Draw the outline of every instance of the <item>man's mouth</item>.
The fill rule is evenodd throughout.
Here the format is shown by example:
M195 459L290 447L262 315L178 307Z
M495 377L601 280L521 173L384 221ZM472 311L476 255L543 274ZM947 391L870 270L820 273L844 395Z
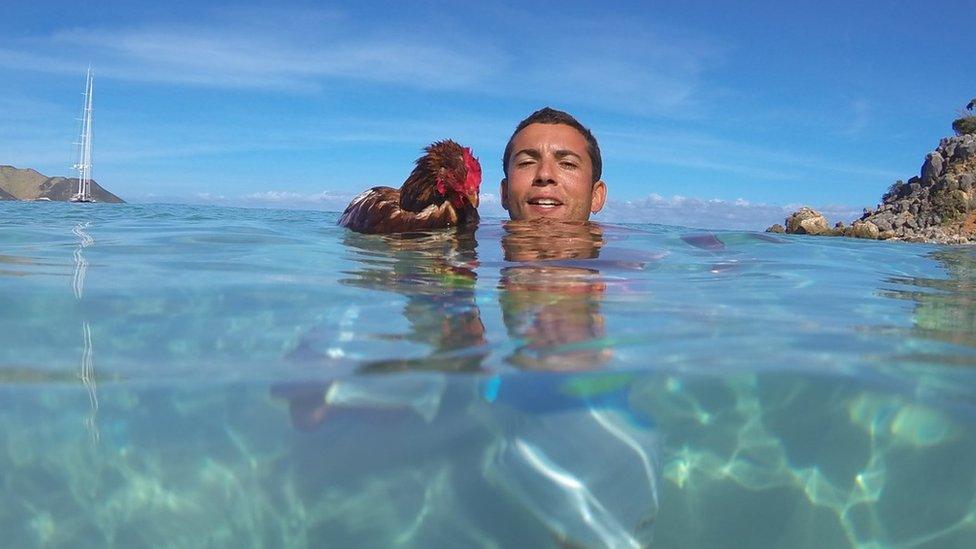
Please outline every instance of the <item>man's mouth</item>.
M532 198L528 200L528 204L539 207L546 208L553 208L562 205L562 202L554 198L542 197L538 197L536 198Z

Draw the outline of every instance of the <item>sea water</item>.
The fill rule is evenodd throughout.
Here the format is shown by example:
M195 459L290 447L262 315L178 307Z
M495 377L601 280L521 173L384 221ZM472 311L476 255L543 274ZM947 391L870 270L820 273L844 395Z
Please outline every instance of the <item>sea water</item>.
M688 229L656 225L524 225L484 219L476 231L440 231L391 237L359 235L335 226L336 213L161 205L0 203L0 531L5 547L89 547L547 547L975 547L976 535L976 252L973 248Z

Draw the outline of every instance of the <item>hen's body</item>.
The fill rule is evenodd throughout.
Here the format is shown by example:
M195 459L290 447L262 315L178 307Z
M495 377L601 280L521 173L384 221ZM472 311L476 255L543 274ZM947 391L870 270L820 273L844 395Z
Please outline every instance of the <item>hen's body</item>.
M354 198L340 217L338 224L358 232L376 234L406 232L443 228L476 222L479 218L476 208L478 203L478 191L481 179L481 169L477 160L471 155L471 151L450 140L444 140L433 144L425 149L426 154L418 159L415 167L399 190L389 187L373 187Z
M459 212L446 200L439 203L432 203L417 211L406 210L400 205L401 191L390 187L375 187L360 194L351 201L338 221L338 225L363 233L382 234L436 229L476 222L479 218L477 211L473 206L468 205Z

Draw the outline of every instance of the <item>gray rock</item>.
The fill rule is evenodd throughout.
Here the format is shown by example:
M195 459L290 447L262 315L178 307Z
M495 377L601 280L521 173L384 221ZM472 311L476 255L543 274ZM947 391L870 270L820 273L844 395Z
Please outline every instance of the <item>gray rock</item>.
M895 216L892 222L892 226L896 231L905 227L909 219L914 219L913 215L907 212L902 212Z
M976 174L965 173L958 176L959 190L966 192L970 192L976 183Z
M969 141L967 142L957 144L952 159L954 161L963 161L976 155L976 141Z
M894 215L887 215L883 216L878 216L869 220L882 232L887 231L891 231L893 227L892 223L894 219Z
M934 151L927 154L925 161L922 167L920 176L922 181L929 184L942 174L944 161L941 155L938 151Z
M782 234L786 232L784 227L779 224L775 224L767 228L765 232L776 233Z
M954 154L957 145L957 141L953 140L943 140L943 143L941 143L939 148L945 158L952 158Z
M953 191L959 188L958 180L957 176L947 174L940 177L936 183L929 189L928 195L939 194Z

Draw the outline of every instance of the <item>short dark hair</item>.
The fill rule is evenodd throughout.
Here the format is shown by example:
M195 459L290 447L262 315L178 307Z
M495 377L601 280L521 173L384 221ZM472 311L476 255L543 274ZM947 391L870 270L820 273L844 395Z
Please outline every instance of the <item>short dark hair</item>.
M549 107L545 107L534 112L519 123L506 145L503 157L503 171L506 178L508 177L508 162L515 136L523 129L532 124L563 124L572 127L581 133L587 143L587 152L590 156L592 167L592 182L599 181L602 175L602 161L599 146L596 139L589 129L585 127L570 114Z

